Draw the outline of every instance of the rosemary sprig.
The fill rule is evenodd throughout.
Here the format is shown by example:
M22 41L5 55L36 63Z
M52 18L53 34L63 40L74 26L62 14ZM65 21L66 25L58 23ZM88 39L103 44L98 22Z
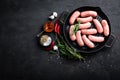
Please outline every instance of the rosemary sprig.
M79 20L78 23L74 25L74 28L72 34L73 35L79 30L80 22Z
M61 55L66 56L70 58L76 58L81 60L84 59L80 54L81 53L76 53L78 52L74 51L74 49L69 46L65 41L62 36L58 35L60 36L57 36L57 45Z

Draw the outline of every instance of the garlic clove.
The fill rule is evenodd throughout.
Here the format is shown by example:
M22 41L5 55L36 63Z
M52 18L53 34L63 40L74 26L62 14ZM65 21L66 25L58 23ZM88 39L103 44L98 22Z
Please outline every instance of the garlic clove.
M57 12L53 12L53 16L56 17L58 16Z
M55 45L52 47L54 48L52 49L57 51L58 50L58 46L56 45Z
M53 20L55 18L54 15L51 15L49 18Z

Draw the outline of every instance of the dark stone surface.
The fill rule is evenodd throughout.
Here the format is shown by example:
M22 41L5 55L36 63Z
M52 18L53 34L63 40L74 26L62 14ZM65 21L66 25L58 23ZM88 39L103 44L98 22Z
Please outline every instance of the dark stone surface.
M118 0L4 0L0 2L0 73L1 75L0 80L6 80L10 79L14 80L30 80L28 79L37 80L49 80L53 79L58 80L58 79L63 80L70 80L68 79L75 80L119 80L120 78L119 76L120 72L120 19L120 15L119 17L120 11L120 1ZM88 56L84 62L80 61L74 61L63 59L57 59L57 56L54 54L49 54L49 53L42 50L40 48L36 41L36 34L39 33L41 25L45 22L50 14L54 11L58 12L60 14L62 11L67 10L71 11L82 6L97 6L101 7L108 17L111 23L112 32L116 37L116 41L112 47L110 48L105 48L95 54Z

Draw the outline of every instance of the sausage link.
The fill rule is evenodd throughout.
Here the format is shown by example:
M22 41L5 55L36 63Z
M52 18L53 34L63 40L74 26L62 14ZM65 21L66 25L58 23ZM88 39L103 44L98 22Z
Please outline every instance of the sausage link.
M76 40L79 46L84 46L84 43L82 39L80 30L76 32Z
M73 35L74 25L71 25L69 31L69 35L71 40L74 41L76 40L76 37L74 33Z
M80 23L79 29L86 29L91 27L91 23L89 22L81 24Z
M82 29L81 32L83 34L89 35L92 34L96 34L97 32L97 30L95 29Z
M82 38L85 44L90 48L94 48L95 47L94 43L93 43L88 39L86 35L83 35Z
M90 16L89 17L81 18L77 18L77 21L81 21L79 22L82 23L90 22L94 19Z
M75 11L70 18L69 21L70 24L73 24L78 17L80 16L80 12L79 11Z
M83 11L85 12L81 12L81 17L86 17L90 16L95 17L97 16L97 12L95 11Z
M92 41L93 42L103 42L104 41L104 37L100 36L98 36L88 35L88 39Z
M109 26L106 20L102 20L101 24L102 24L103 29L105 37L106 36L110 35L109 34Z
M93 19L93 21L97 29L98 33L102 33L103 32L103 28L101 24L97 19Z

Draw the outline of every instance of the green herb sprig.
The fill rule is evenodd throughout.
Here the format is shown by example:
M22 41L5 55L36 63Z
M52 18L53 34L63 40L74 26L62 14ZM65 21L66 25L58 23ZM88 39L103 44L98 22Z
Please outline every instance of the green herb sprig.
M80 55L82 54L78 53L66 43L62 36L58 35L60 36L57 36L57 43L58 49L60 53L60 55L67 56L69 58L74 58L82 60L85 59Z
M73 35L79 30L80 22L79 20L78 23L74 25L74 28L72 34Z

